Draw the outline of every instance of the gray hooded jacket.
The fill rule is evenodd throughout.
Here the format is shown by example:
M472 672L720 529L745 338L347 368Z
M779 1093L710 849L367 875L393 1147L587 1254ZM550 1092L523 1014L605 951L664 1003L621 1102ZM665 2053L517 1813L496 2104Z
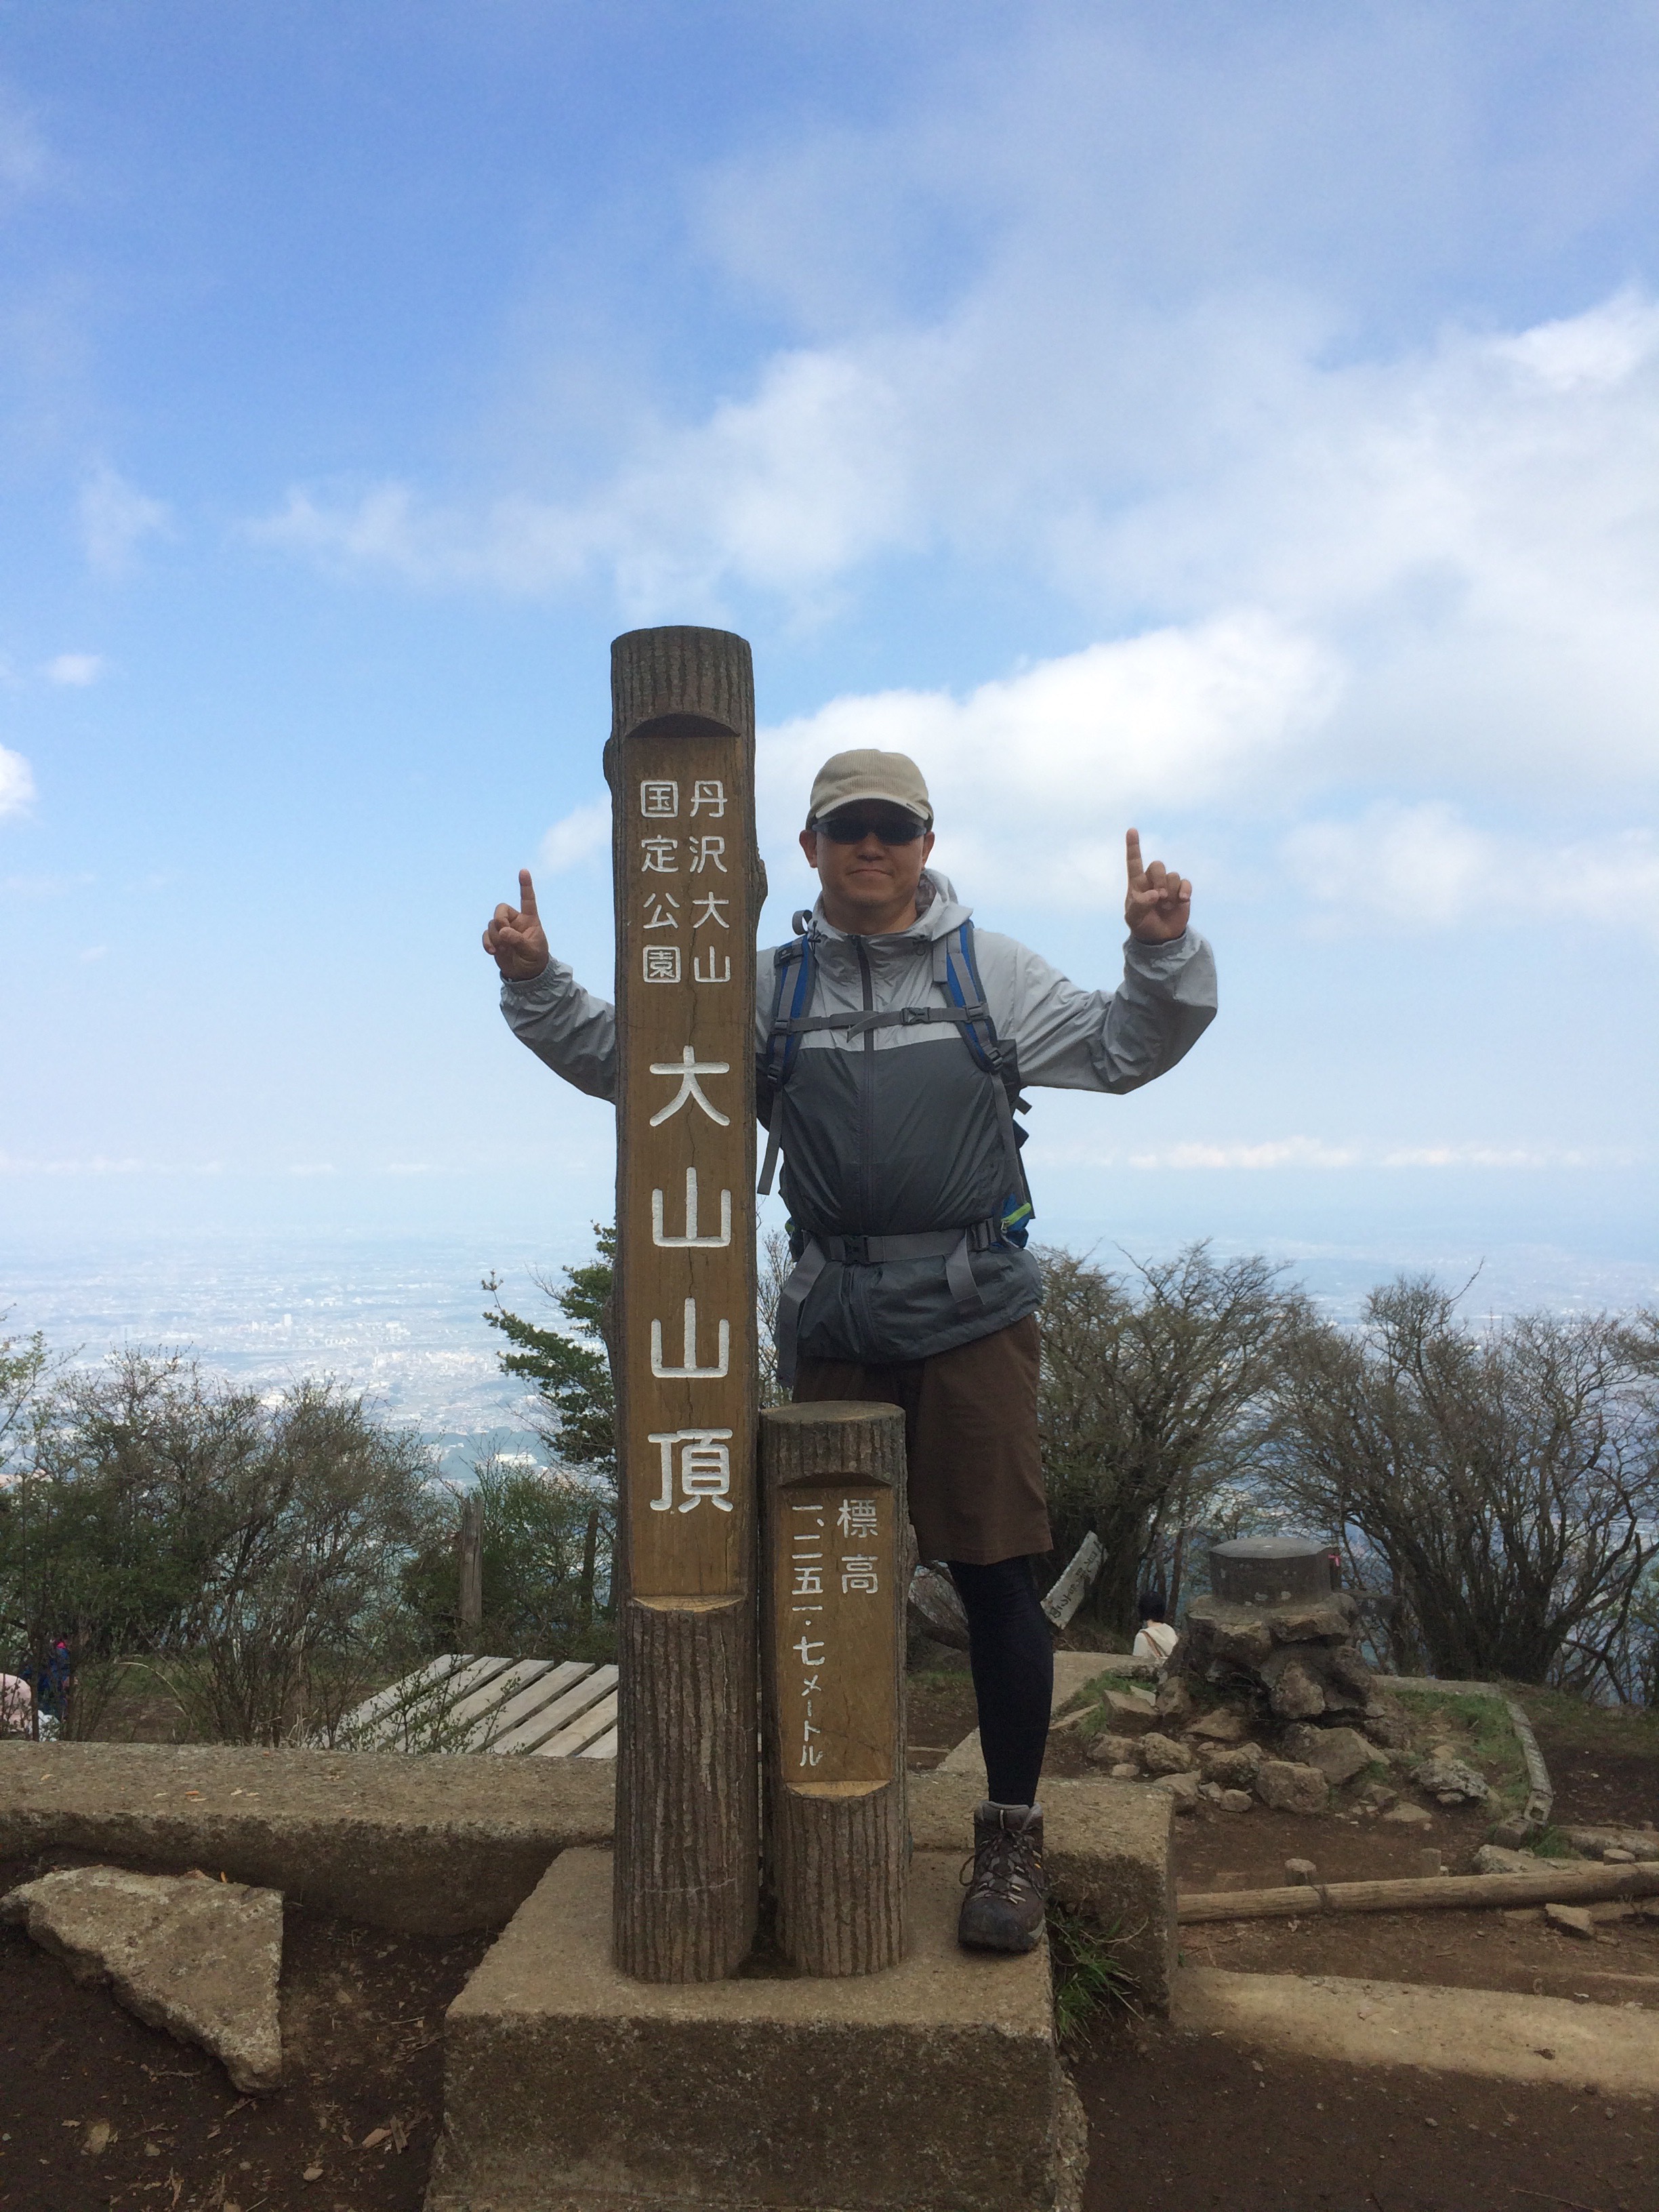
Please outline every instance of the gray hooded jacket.
M804 1034L787 1082L775 1097L763 1076L757 1089L763 1120L781 1110L781 1188L809 1280L797 1279L799 1347L808 1357L884 1363L925 1358L1020 1321L1040 1304L1039 1273L1031 1255L995 1234L1011 1192L1000 1079L980 1066L957 1025L920 1023L848 1030L821 1026ZM998 1038L1015 1049L1019 1085L1129 1092L1174 1066L1215 1016L1215 965L1207 943L1193 931L1167 945L1127 940L1123 983L1112 994L1082 990L1014 939L975 931L974 952ZM815 909L811 919L816 978L811 1013L819 1016L941 1006L935 949L969 919L945 877L927 871L916 923L889 936L848 937ZM553 957L539 977L501 986L502 1012L516 1036L558 1073L590 1096L615 1097L615 1009L580 988L566 965ZM757 1076L765 1064L778 979L777 948L758 957L756 1020ZM893 1244L947 1242L944 1231L972 1234L972 1254L894 1254ZM965 1301L961 1267L972 1267Z

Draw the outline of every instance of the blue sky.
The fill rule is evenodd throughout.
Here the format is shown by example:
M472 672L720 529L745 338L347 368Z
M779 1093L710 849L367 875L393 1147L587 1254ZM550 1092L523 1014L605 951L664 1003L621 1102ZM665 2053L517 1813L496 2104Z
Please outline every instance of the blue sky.
M0 4L0 1210L27 1226L514 1224L555 1244L607 1204L610 1116L548 1079L501 1028L477 930L529 860L556 943L601 989L611 964L600 768L611 635L637 623L712 621L754 641L774 928L810 890L791 838L817 759L842 743L901 744L921 758L941 805L939 861L980 912L1095 983L1117 974L1123 825L1188 871L1222 966L1223 1018L1178 1073L1133 1100L1042 1098L1031 1158L1048 1233L1343 1234L1432 1259L1437 1233L1653 1255L1659 736L1659 15L1650 5L762 5L421 4Z

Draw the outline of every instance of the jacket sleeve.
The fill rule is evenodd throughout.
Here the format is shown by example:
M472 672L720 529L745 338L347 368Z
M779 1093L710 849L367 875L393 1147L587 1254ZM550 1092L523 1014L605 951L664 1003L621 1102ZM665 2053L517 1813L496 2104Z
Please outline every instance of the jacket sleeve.
M987 994L1000 1031L1014 1037L1021 1084L1122 1093L1135 1090L1165 1073L1181 1060L1214 1018L1218 1006L1215 964L1207 942L1191 929L1170 944L1151 945L1131 938L1126 942L1123 981L1113 993L1082 990L1028 948L1007 938L996 939L994 957L980 956Z
M614 1006L586 992L576 981L571 969L554 957L540 975L526 981L504 981L501 992L501 1012L519 1039L562 1078L589 1096L613 1101L617 1085L616 1021Z

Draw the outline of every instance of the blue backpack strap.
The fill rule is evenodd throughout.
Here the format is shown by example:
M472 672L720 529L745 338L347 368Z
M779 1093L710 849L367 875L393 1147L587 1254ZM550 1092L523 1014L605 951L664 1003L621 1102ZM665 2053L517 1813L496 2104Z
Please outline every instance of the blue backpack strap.
M1000 1039L987 1000L974 950L974 926L970 917L951 936L939 941L935 954L935 979L941 981L952 1004L967 1017L961 1024L963 1039L976 1064L993 1078L1011 1176L1011 1188L1001 1213L1001 1231L1006 1240L1024 1244L1035 1213L1019 1152L1028 1133L1012 1121L1019 1091L1017 1052L1013 1041Z
M761 1073L771 1094L767 1148L758 1188L759 1194L770 1194L780 1145L781 1121L779 1097L792 1073L801 1046L800 1032L793 1028L810 1006L816 988L816 959L809 913L803 909L793 917L797 935L775 952L776 981L771 1019ZM797 969L788 1016L784 1016L783 1003L791 967Z

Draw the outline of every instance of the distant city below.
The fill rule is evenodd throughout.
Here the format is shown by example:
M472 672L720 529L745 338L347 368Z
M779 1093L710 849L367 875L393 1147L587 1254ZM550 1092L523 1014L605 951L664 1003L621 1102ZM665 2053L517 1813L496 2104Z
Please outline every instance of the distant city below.
M521 1389L501 1373L481 1280L492 1269L501 1277L505 1303L530 1317L554 1318L531 1273L556 1273L592 1250L585 1219L556 1250L485 1235L361 1233L192 1234L52 1240L36 1231L0 1247L0 1335L43 1331L51 1346L89 1362L120 1343L188 1349L209 1368L273 1393L300 1376L331 1375L368 1394L387 1419L416 1425L437 1446L446 1475L462 1480L482 1453L534 1450ZM1552 1242L1499 1241L1467 1224L1433 1235L1420 1220L1360 1232L1345 1222L1343 1243L1310 1237L1306 1208L1285 1209L1279 1237L1216 1232L1218 1252L1267 1249L1338 1320L1357 1319L1368 1289L1401 1269L1428 1269L1458 1286L1480 1270L1464 1310L1476 1316L1540 1306L1563 1310L1659 1304L1659 1267L1593 1221L1578 1247L1564 1238L1561 1215L1551 1209ZM1057 1220L1050 1236L1113 1267L1124 1265L1122 1250L1152 1257L1196 1235L1194 1192L1159 1233L1144 1217L1114 1226Z

